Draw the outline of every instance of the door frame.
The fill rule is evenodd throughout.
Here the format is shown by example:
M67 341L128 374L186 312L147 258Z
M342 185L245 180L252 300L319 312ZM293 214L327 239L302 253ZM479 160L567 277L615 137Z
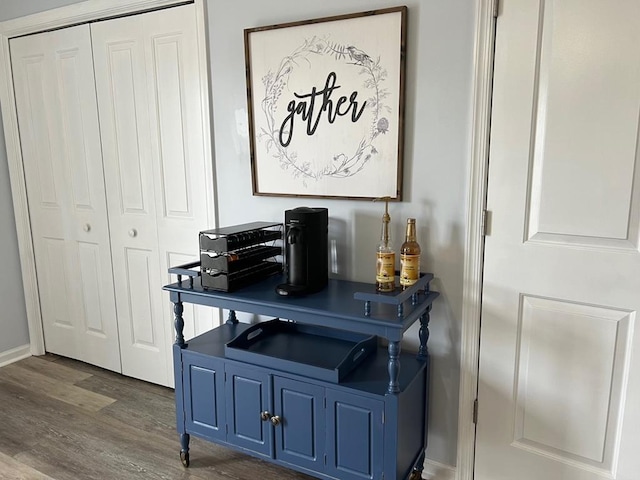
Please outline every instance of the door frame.
M482 284L484 260L484 241L486 222L486 203L489 157L491 113L496 20L499 15L500 0L478 0L476 4L476 20L474 54L474 70L472 100L472 133L467 195L467 208L463 289L460 371L460 383L458 425L458 444L456 464L456 480L473 480L474 476L476 425L474 421L474 405L477 398L480 348L480 325L482 302Z
M6 21L0 23L0 98L15 219L30 341L30 354L41 355L45 353L44 336L32 236L23 166L9 48L9 42L11 38L84 23L190 3L195 3L196 13L198 52L200 63L200 81L204 88L201 105L204 132L203 149L205 157L211 159L207 164L207 176L213 181L206 200L211 217L209 223L216 225L216 215L214 193L213 158L211 128L208 42L206 0L130 0L125 3L120 0L89 0L78 3Z

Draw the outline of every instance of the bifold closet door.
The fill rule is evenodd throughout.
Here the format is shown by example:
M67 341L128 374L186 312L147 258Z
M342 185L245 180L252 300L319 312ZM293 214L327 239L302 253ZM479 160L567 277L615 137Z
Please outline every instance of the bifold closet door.
M115 371L121 371L112 273L109 234L94 80L89 25L83 25L60 30L17 38L10 41L10 48L24 168L46 348L50 352L77 359Z
M168 297L160 288L169 281L167 270L170 266L198 258L198 231L208 228L209 206L206 190L214 188L205 163L212 160L204 157L204 131L202 93L208 87L200 81L195 5L186 5L92 24L92 35L110 225L123 374L166 385L173 384L171 350L173 335L173 313ZM209 329L213 326L213 313L199 311Z

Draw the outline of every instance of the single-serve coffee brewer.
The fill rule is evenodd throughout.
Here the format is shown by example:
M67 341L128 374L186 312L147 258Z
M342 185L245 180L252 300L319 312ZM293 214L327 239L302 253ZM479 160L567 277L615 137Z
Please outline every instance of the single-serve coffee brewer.
M286 282L277 286L276 290L278 294L285 296L303 295L320 291L327 285L328 279L328 208L319 208L300 207L285 211L285 268Z

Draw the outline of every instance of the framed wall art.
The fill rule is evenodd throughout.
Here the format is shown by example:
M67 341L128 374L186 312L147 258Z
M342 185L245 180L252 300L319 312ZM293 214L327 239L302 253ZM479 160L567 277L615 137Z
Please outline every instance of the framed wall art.
M301 196L329 198L369 199L383 197L401 201L402 186L405 48L407 8L403 6L380 10L249 29L244 30L253 190L254 195Z

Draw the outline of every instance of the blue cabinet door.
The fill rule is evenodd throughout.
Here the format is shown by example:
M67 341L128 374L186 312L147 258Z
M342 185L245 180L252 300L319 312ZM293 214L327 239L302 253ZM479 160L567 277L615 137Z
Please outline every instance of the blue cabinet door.
M383 422L384 402L361 396L351 394L336 390L326 389L327 411L327 439L326 443L327 455L326 474L344 480L382 479L383 470L383 445L384 427Z
M324 388L315 385L276 376L273 378L274 396L274 413L278 418L278 423L274 426L275 440L275 455L278 460L320 472L324 471L324 445L326 436L324 400Z
M269 457L273 457L273 428L271 423L268 419L264 420L260 417L263 412L270 412L270 376L263 372L228 364L225 368L226 376L226 417L228 430L227 435L227 442Z
M206 358L196 358L185 355L182 371L185 395L184 409L185 413L185 425L188 432L198 434L206 438L224 440L226 436L225 425L224 393L224 363L212 357Z

